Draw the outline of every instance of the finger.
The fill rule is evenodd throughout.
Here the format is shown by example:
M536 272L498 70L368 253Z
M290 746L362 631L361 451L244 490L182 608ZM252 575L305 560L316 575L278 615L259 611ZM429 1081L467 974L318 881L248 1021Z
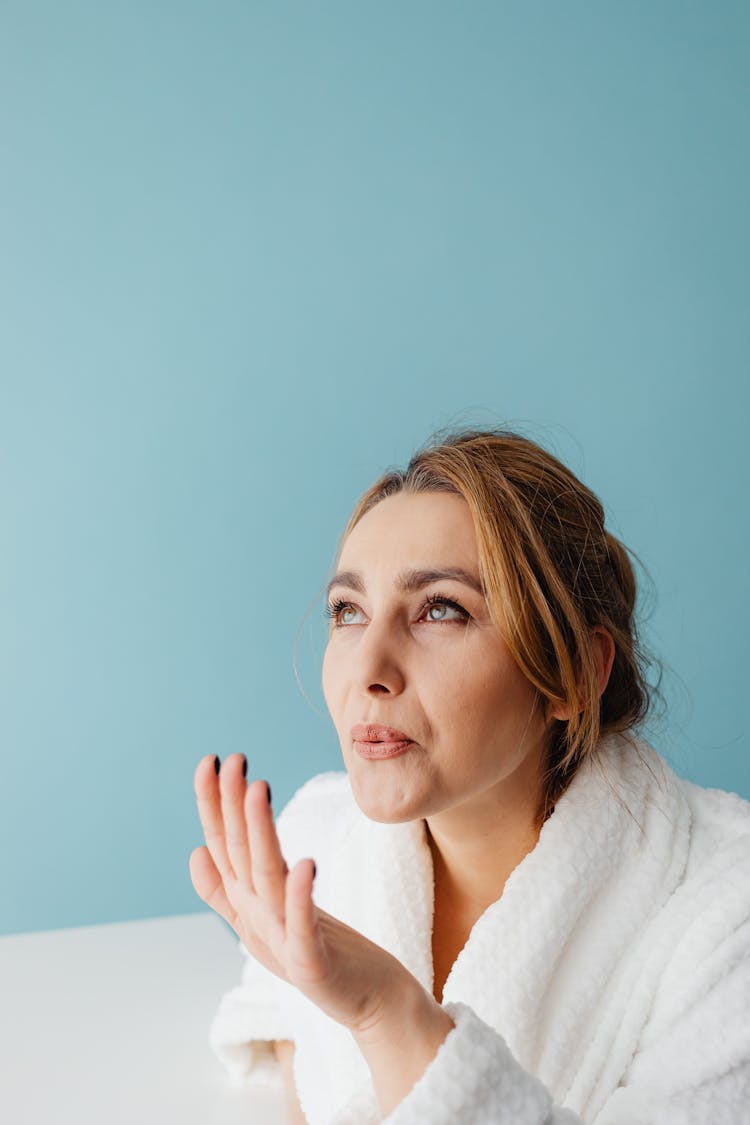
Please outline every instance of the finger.
M246 822L244 811L244 800L247 788L244 772L247 768L245 756L240 753L230 755L222 764L219 777L220 804L224 827L226 848L230 864L238 880L252 891L253 887L251 861Z
M228 922L231 927L241 936L239 932L240 918L227 896L221 875L215 864L207 847L202 846L195 849L190 855L189 864L190 875L195 890L199 897Z
M218 780L214 764L215 755L206 755L199 763L194 774L194 786L196 794L198 811L207 846L214 863L225 883L235 878L227 851Z
M250 849L253 884L256 892L279 919L284 919L285 892L288 869L281 850L269 800L267 784L263 781L257 781L247 787L245 798L245 811Z
M320 936L318 924L318 912L313 900L312 890L316 864L310 859L303 859L297 863L287 878L285 903L286 921L286 950L290 963L308 972L313 968L320 949Z
M228 897L220 874L207 847L198 847L191 853L189 864L191 879L198 895L204 901L230 925L245 946L246 950L278 975L284 976L284 969L272 951L272 947L281 949L284 937L283 925L274 918L265 919L264 933L271 936L271 944L259 934L259 917L257 912L253 918L250 907L253 897L249 892L240 891L246 898L242 912L237 912Z

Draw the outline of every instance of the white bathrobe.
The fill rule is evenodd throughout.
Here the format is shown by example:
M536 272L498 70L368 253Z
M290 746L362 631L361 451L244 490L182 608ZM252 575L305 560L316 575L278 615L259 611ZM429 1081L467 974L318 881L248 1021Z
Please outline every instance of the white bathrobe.
M477 921L444 986L443 1005L456 1024L417 1083L385 1120L394 1125L750 1125L750 803L733 794L683 781L647 743L612 735L601 743L600 768L585 762L542 829L537 845L510 874L501 897ZM431 994L433 985L432 952L433 870L424 821L390 825L370 821L355 804L346 772L316 775L293 796L276 823L288 865L307 855L317 860L315 902L394 954ZM367 1125L382 1121L368 1068L350 1033L252 959L240 942L245 961L240 985L223 996L209 1032L210 1044L236 1082L281 1083L268 1040L295 1040L295 1079L301 1105L310 1125Z

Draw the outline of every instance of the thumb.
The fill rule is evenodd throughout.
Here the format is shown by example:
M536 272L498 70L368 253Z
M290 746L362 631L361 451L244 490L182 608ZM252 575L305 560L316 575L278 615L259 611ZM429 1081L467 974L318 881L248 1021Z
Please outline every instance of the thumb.
M303 859L298 862L287 876L285 898L286 940L286 960L292 973L298 972L307 980L318 980L325 972L323 960L324 952L319 923L319 912L313 901L312 892L316 869L313 859Z

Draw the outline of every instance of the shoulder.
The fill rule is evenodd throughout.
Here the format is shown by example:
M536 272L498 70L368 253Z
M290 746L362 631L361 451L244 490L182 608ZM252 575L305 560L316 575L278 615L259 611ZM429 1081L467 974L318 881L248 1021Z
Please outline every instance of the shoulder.
M635 748L642 765L647 766L654 783L646 782L644 810L651 806L661 815L651 818L656 827L668 821L668 829L654 832L654 848L665 849L664 856L676 877L671 893L664 903L665 916L681 919L680 940L689 944L695 939L704 950L714 937L719 944L731 932L750 923L750 803L735 793L716 788L708 788L681 777L668 760L643 740L637 740Z
M739 961L746 960L750 952L750 803L734 793L704 787L680 778L683 795L690 812L690 833L683 879L667 908L674 927L672 942L672 971L678 970L679 984L669 971L665 976L667 985L671 982L676 990L685 995L692 987L705 990L707 981L712 975L719 980Z
M750 863L750 802L734 792L702 786L681 776L669 760L642 738L627 740L636 751L641 765L647 767L656 783L648 787L645 803L658 805L680 835L686 831L688 843L683 882L695 876L701 878L706 872L744 861Z
M750 979L750 803L733 793L681 780L682 791L690 811L690 832L685 871L681 883L659 912L652 933L652 947L659 945L669 954L659 973L649 1022L651 1043L667 1032L676 1038L667 1040L674 1055L686 1054L695 1043L702 1043L703 1064L707 1066L719 1043L730 1044L737 1029L746 1026L746 1008Z
M742 867L750 871L750 803L735 793L713 788L706 788L681 778L680 783L690 812L691 824L691 840L686 877L696 876L703 881L709 875Z
M719 829L723 835L741 835L750 833L750 802L736 793L716 788L706 788L682 778L681 782L695 819L708 826L713 826Z

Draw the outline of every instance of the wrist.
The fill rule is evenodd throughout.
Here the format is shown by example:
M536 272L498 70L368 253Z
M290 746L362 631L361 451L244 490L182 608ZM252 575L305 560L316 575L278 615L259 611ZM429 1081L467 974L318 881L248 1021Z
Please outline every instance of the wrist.
M376 1003L369 1007L367 1016L349 1029L358 1046L363 1049L393 1035L402 1023L411 1024L424 1021L435 1002L418 981L402 964L394 960L394 972L389 976L387 986L381 981Z
M380 1108L385 1117L406 1096L436 1056L440 1047L455 1024L448 1014L410 973L394 994L382 1005L379 1015L365 1028L351 1032L370 1069Z

